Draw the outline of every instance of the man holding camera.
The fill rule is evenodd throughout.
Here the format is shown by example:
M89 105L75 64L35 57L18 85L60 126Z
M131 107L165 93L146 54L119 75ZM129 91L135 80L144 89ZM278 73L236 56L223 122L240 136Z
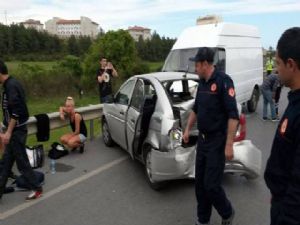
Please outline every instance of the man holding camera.
M100 101L101 103L105 103L109 102L110 99L112 99L112 83L111 81L113 77L118 77L118 74L111 62L108 62L106 58L101 58L100 63L100 67L97 72L97 79L99 87Z

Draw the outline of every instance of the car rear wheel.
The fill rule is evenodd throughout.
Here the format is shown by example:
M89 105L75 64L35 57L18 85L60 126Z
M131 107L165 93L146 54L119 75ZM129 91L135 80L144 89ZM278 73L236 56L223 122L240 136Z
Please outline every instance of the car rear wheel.
M102 125L102 134L103 140L106 146L111 147L114 145L114 142L110 134L109 128L106 120L104 119L103 118Z
M247 103L247 108L250 113L252 113L256 111L259 99L260 93L258 88L254 88L251 98Z
M148 183L149 183L150 187L154 190L158 191L162 189L165 185L165 182L157 182L153 180L152 175L152 170L151 163L152 165L151 158L151 148L149 145L145 151L144 156L145 167L145 171Z
M248 180L254 180L258 178L259 176L255 174L244 174L244 177Z

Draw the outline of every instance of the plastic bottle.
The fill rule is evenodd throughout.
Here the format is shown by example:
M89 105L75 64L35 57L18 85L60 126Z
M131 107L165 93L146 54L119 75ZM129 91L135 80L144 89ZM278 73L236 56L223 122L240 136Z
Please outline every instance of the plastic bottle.
M56 167L55 169L56 164L56 160L52 159L50 161L50 168L51 174L55 174L56 172Z

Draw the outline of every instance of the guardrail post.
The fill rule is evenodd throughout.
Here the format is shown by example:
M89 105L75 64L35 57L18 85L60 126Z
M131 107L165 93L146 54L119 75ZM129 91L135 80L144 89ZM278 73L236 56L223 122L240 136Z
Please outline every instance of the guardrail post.
M93 140L94 138L94 120L90 120L90 139Z

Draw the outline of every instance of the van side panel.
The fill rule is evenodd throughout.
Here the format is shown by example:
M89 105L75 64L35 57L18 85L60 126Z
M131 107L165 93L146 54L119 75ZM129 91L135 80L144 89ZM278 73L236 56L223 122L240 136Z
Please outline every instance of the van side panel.
M187 28L183 31L174 45L172 49L186 49L204 47L216 47L225 49L226 55L226 73L230 75L235 82L237 101L240 103L244 103L251 99L254 88L262 84L263 80L263 56L261 40L259 30L254 26L241 24L227 23L220 23L216 24L212 24L196 26Z
M237 100L240 104L249 100L250 100L253 92L254 87L262 84L263 80L263 56L262 47L260 42L260 38L253 37L231 36L221 36L220 38L222 43L225 44L226 58L226 73L230 75L235 83Z

